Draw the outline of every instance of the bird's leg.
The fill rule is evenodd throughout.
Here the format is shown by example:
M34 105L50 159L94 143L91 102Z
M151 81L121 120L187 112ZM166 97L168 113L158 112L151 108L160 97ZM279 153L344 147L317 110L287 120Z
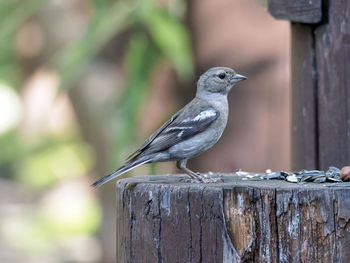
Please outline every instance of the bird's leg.
M194 179L200 182L203 182L203 180L201 176L200 176L195 172L186 167L187 160L179 160L181 161L177 161L177 167L182 170L193 179Z
M213 183L222 182L224 181L220 178L206 178L201 176L200 174L193 171L186 167L187 160L179 160L181 161L177 161L177 167L182 170L193 179L197 182L208 183Z

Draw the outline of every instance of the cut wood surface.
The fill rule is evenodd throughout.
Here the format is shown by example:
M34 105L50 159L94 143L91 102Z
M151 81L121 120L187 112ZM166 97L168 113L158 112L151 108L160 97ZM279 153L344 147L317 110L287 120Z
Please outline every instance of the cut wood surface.
M203 184L186 182L187 177L182 175L155 176L139 177L120 180L117 184L117 262L263 262L348 262L350 255L350 188L342 187L331 187L337 184L295 184L277 180L245 181L239 176L225 174L222 183Z

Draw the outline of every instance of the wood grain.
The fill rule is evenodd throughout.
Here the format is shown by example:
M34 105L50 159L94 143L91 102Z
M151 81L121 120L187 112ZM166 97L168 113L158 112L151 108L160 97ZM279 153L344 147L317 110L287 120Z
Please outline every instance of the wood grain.
M323 169L331 165L341 167L349 165L350 159L350 60L350 1L329 1L328 6L328 10L329 14L327 23L319 26L315 29L316 57L318 80L318 85L319 137L319 168Z
M292 136L291 151L292 160L291 162L293 170L310 169L314 169L318 168L318 139L317 135L318 131L317 104L317 85L315 60L314 43L312 27L300 24L291 24L291 85L292 125L291 138Z
M317 169L324 170L331 166L342 167L350 164L350 83L349 79L350 73L350 1L324 1L323 9L327 15L322 24L313 25L297 24L291 23L292 39L291 65L292 75L292 168L297 170L304 169Z

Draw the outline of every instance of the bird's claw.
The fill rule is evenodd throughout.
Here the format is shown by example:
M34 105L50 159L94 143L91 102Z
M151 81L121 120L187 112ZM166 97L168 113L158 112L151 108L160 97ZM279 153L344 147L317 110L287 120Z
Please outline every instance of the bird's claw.
M213 183L224 182L222 178L217 178L219 177L214 178L207 175L208 176L202 175L198 172L196 172L197 178L198 179L192 179L191 181L195 183Z
M203 184L204 183L214 183L223 182L223 179L221 178L205 177L202 177Z
M179 181L179 182L184 183L202 183L200 181L195 179L189 178L181 178Z

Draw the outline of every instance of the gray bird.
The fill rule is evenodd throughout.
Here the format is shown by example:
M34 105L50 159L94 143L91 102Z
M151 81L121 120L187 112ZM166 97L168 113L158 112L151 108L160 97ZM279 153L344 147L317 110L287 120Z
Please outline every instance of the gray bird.
M237 83L247 78L237 73L233 70L225 67L215 67L210 69L202 75L197 83L197 92L195 98L175 114L155 132L145 142L139 149L129 156L126 163L114 172L94 182L91 186L98 187L136 167L146 163L173 161L177 161L177 167L181 169L192 178L200 182L208 182L213 181L205 178L186 167L187 160L192 158L202 153L212 147L220 138L226 126L228 117L228 106L227 95L233 86Z

